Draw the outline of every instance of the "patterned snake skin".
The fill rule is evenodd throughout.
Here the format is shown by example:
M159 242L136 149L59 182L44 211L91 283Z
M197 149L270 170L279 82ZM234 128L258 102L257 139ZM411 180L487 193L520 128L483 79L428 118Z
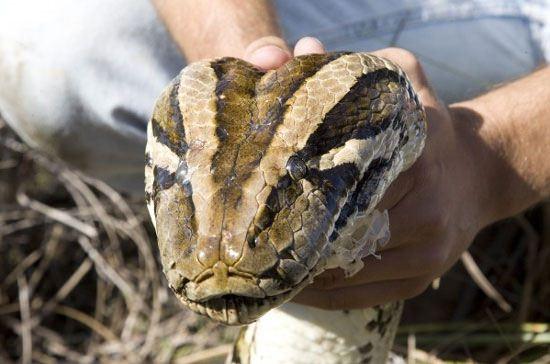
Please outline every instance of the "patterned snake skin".
M364 333L351 332L353 350L347 348L348 360L341 356L329 362L383 361L391 344L401 309L400 304L348 313L323 311L292 305L272 310L288 301L327 268L339 266L353 273L360 265L365 242L378 203L389 184L416 160L423 148L426 128L424 111L405 74L393 63L366 53L329 53L296 57L280 69L265 73L239 59L225 58L194 63L184 68L158 99L148 130L145 176L148 208L156 230L163 268L171 288L187 307L216 321L230 325L249 324L272 311L240 336L233 358L234 362L312 362L313 358L298 359L291 346L298 352L300 337L304 338L304 322L331 318L341 324L348 318L350 326L361 322ZM262 340L281 336L299 326L296 338L272 354L262 352ZM322 331L312 336L326 339L335 322L309 326ZM335 337L346 335L345 330L339 330ZM307 347L322 342L314 339ZM281 353L288 350L288 359Z

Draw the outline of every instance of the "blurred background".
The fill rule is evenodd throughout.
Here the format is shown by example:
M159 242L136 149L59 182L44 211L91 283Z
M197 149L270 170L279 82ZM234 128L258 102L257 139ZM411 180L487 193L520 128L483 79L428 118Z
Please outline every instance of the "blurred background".
M30 149L18 139L0 117L0 362L46 363L63 362L88 363L221 363L239 329L219 326L183 308L168 288L161 270L155 239L143 200L130 201L103 183L83 175L52 159ZM482 231L468 252L456 266L421 296L407 302L394 350L410 363L473 362L498 363L550 363L550 203L544 203L518 216L501 222Z

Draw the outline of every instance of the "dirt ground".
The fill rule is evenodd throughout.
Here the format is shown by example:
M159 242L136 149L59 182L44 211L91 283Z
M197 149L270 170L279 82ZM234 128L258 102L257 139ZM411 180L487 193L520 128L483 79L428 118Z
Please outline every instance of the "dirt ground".
M0 119L0 362L47 363L62 362L95 363L142 363L214 363L220 361L236 333L236 329L219 326L184 309L168 289L160 268L155 240L142 200L130 201L103 183L85 176L58 161L26 148ZM544 203L522 214L485 229L478 237L467 255L426 293L407 302L394 350L413 362L463 362L510 363L523 362L550 363L550 203Z

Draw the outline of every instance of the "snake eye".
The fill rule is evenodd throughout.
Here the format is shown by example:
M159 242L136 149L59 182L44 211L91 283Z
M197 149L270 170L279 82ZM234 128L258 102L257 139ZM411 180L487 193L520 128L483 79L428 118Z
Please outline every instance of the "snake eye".
M286 168L291 178L295 181L302 179L306 176L307 172L307 167L304 161L300 158L296 156L291 156L287 162Z

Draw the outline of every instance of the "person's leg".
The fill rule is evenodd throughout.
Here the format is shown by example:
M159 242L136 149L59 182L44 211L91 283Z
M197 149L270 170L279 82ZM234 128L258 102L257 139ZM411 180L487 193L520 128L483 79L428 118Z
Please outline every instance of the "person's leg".
M0 3L0 113L17 133L30 145L58 156L92 176L100 178L125 191L140 194L143 190L143 157L146 138L146 125L156 98L166 84L177 74L185 63L158 19L152 5L146 0L92 0L83 2L68 0L49 2L34 0L5 0Z

